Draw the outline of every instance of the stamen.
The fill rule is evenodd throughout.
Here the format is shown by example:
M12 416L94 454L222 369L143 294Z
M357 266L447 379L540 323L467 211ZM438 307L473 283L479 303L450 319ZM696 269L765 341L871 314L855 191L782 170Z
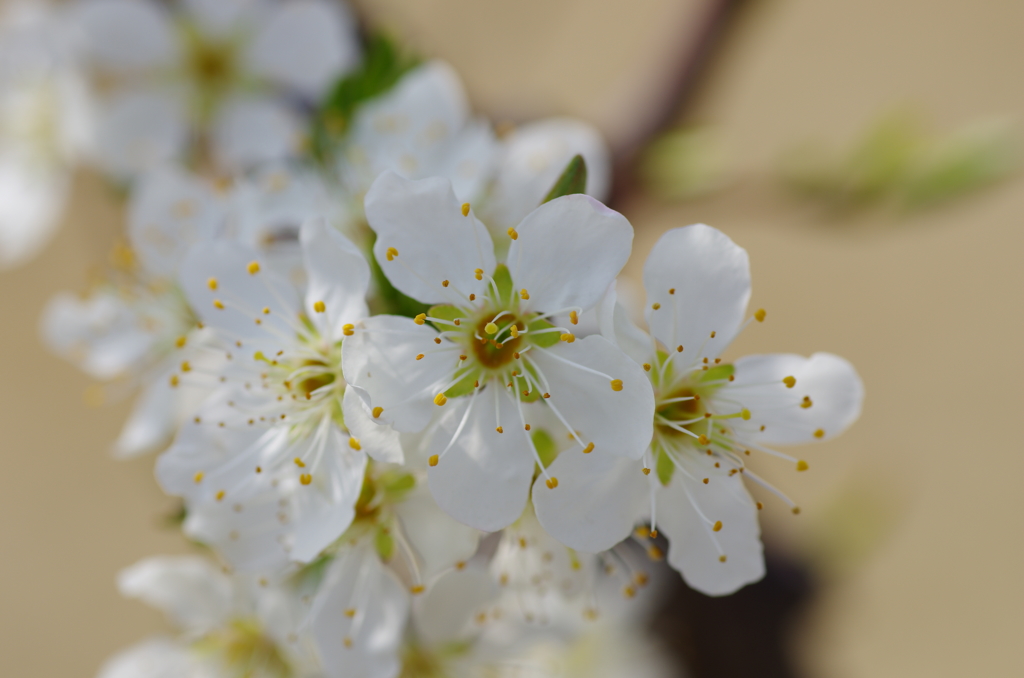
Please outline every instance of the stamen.
M256 275L260 270L260 264L254 260L249 263L246 268L250 275Z
M396 256L400 255L397 249L393 247L388 247L385 254L387 262L393 261Z
M764 322L766 315L766 311L762 308L755 312L754 317L758 322Z
M795 377L791 376L788 376L782 379L787 388L792 388L796 385L796 381Z
M569 315L571 324L575 325L578 324L578 314L576 310L572 310Z
M212 277L208 279L207 284L208 288L212 291L218 290L218 281L216 277Z
M507 233L512 240L517 240L518 238L518 232L512 227L507 228Z
M468 202L461 204L461 211L463 216L465 217L469 215L470 209L471 207L469 202Z
M314 308L315 312L320 313L324 313L326 309L325 303L321 300L314 302Z

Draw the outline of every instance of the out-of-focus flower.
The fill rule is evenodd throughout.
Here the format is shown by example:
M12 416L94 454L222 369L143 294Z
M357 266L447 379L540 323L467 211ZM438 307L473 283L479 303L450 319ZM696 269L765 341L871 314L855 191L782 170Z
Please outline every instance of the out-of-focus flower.
M88 148L91 137L91 109L85 86L76 68L71 38L63 14L42 2L17 2L6 6L0 14L0 268L11 266L31 258L42 248L53 234L69 189L73 165Z
M744 477L777 493L797 511L795 505L749 470L745 460L753 451L789 460L801 472L808 464L767 447L825 440L839 434L859 417L864 388L852 365L837 356L820 352L809 358L786 354L751 356L726 364L718 357L750 320L764 321L763 309L744 321L750 290L748 254L718 230L700 224L668 231L655 246L644 267L649 334L633 325L610 291L602 305L600 319L603 333L643 366L655 390L654 437L641 465L597 449L592 455L561 453L548 470L561 478L561 492L533 491L538 519L551 534L570 547L589 552L605 550L625 538L643 516L650 519L652 530L663 531L670 541L668 561L692 587L711 595L727 594L763 576L764 568L756 505L744 486Z
M316 102L334 80L354 66L359 59L353 21L342 5L324 0L296 0L289 2L260 2L256 0L182 0L172 9L152 0L80 0L75 12L98 89L105 93L98 131L96 162L113 176L126 180L155 164L206 149L221 167L238 169L296 154L303 142L304 125L297 102Z
M551 200L528 214L506 237L511 237L507 267L496 263L491 237L468 203L460 205L448 180L409 181L387 171L375 183L366 198L367 220L378 236L373 250L390 282L403 293L436 307L414 319L380 315L363 321L343 350L350 383L375 412L375 420L405 432L423 431L433 422L437 424L427 437L430 487L441 508L462 522L489 532L507 526L523 513L536 462L552 492L559 480L547 472L530 433L533 407L549 408L586 453L598 447L617 455L639 459L651 436L652 391L643 370L601 336L577 340L569 328L552 326L546 319L566 313L575 319L595 305L629 256L633 229L623 217L586 195L569 195Z

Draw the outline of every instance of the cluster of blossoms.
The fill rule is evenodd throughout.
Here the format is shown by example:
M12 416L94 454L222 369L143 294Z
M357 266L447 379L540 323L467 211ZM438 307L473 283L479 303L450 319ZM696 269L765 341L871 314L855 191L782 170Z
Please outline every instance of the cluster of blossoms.
M457 76L443 62L410 63L332 120L329 101L380 66L359 49L351 18L334 1L84 0L70 9L82 56L77 62L96 102L95 165L128 188L126 237L109 272L84 295L59 294L44 311L43 334L51 348L106 384L105 393L135 394L135 406L114 448L121 457L160 451L155 473L161 488L184 503L184 535L211 550L202 556L146 559L120 574L120 591L164 610L180 632L130 648L101 669L101 678L272 676L378 677L663 675L665 670L639 630L658 576L646 563L664 558L693 587L711 595L729 594L765 573L756 504L747 490L747 480L790 500L749 470L750 456L765 454L808 466L770 447L827 439L849 426L859 414L863 387L850 364L831 354L754 356L726 363L719 356L749 322L765 320L764 310L746 315L751 281L746 253L719 231L700 224L665 233L645 265L646 331L616 293L616 279L631 254L633 230L626 218L602 204L610 178L608 154L598 134L585 123L557 117L501 133L471 113ZM326 152L313 153L313 138L333 126Z

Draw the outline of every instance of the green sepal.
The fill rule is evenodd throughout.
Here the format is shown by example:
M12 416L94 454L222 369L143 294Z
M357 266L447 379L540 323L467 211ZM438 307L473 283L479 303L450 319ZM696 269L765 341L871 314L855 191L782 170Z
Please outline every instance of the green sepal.
M562 196L573 194L581 194L586 192L587 178L587 169L585 161L581 155L578 154L571 159L542 202L542 204Z
M655 473L663 486L668 486L675 470L674 462L664 450L659 449L656 455Z
M560 332L547 332L540 334L532 334L538 330L553 329L555 326L541 318L537 318L528 323L527 328L530 331L527 335L531 344L541 348L546 348L556 345L560 339Z
M701 382L709 382L722 380L726 380L735 373L734 365L727 363L712 367L703 373L700 379Z
M412 474L396 470L384 472L378 479L378 484L382 489L386 497L387 502L392 503L397 503L402 501L408 493L416 487L416 477Z
M457 319L465 319L468 315L465 310L453 305L435 305L426 312L428 316L442 320L453 322ZM440 322L438 329L442 331L448 331L452 330L452 326Z
M505 264L498 264L492 276L495 282L499 296L497 301L497 305L502 308L506 308L512 305L514 299L518 299L513 288L513 283L510 272Z
M456 375L459 379L456 383L444 392L444 395L449 398L454 398L470 394L475 390L480 374L480 369L472 367L463 367L456 371Z
M531 437L535 448L542 463L545 468L551 464L559 454L557 446L552 436L545 429L538 429L532 432Z
M393 554L394 548L394 540L388 528L381 526L377 531L375 537L375 548L382 561L386 562L390 560Z

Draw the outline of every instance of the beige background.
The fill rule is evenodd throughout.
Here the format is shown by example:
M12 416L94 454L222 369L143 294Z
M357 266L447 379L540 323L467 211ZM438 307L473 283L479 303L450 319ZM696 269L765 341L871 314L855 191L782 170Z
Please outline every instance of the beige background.
M667 205L637 196L618 206L637 227L633 274L661 231L700 220L723 229L752 254L755 304L769 309L768 321L746 331L734 353L830 350L852 359L866 380L868 397L862 421L844 438L803 453L812 470L798 475L765 459L757 465L801 502L805 512L797 518L771 503L764 517L779 540L805 552L822 566L826 592L794 642L812 675L862 678L1024 675L1024 510L1021 499L1024 458L1020 434L1024 325L1024 182L1018 179L958 202L904 219L879 209L839 223L778 195L768 175L781 150L809 135L844 141L895 104L914 104L944 130L992 113L1024 118L1024 4L1003 0L973 3L929 0L765 0L746 14L699 102L695 117L714 123L739 173L735 185L696 203ZM83 177L62 233L44 255L22 270L0 274L0 426L5 472L0 475L0 676L89 676L111 652L163 627L157 614L117 597L112 584L116 570L148 554L181 551L181 540L158 524L173 503L161 496L151 478L151 460L115 463L106 452L126 412L125 404L90 409L82 399L89 380L44 351L36 337L39 309L55 290L80 288L90 266L102 258L120 221L110 194L95 181ZM464 72L477 105L498 118L566 112L594 118L617 140L630 138L665 73L652 71L687 28L685 3L662 0L622 3L574 0L503 3L475 0L380 0L368 14L411 38L425 53L445 56Z

